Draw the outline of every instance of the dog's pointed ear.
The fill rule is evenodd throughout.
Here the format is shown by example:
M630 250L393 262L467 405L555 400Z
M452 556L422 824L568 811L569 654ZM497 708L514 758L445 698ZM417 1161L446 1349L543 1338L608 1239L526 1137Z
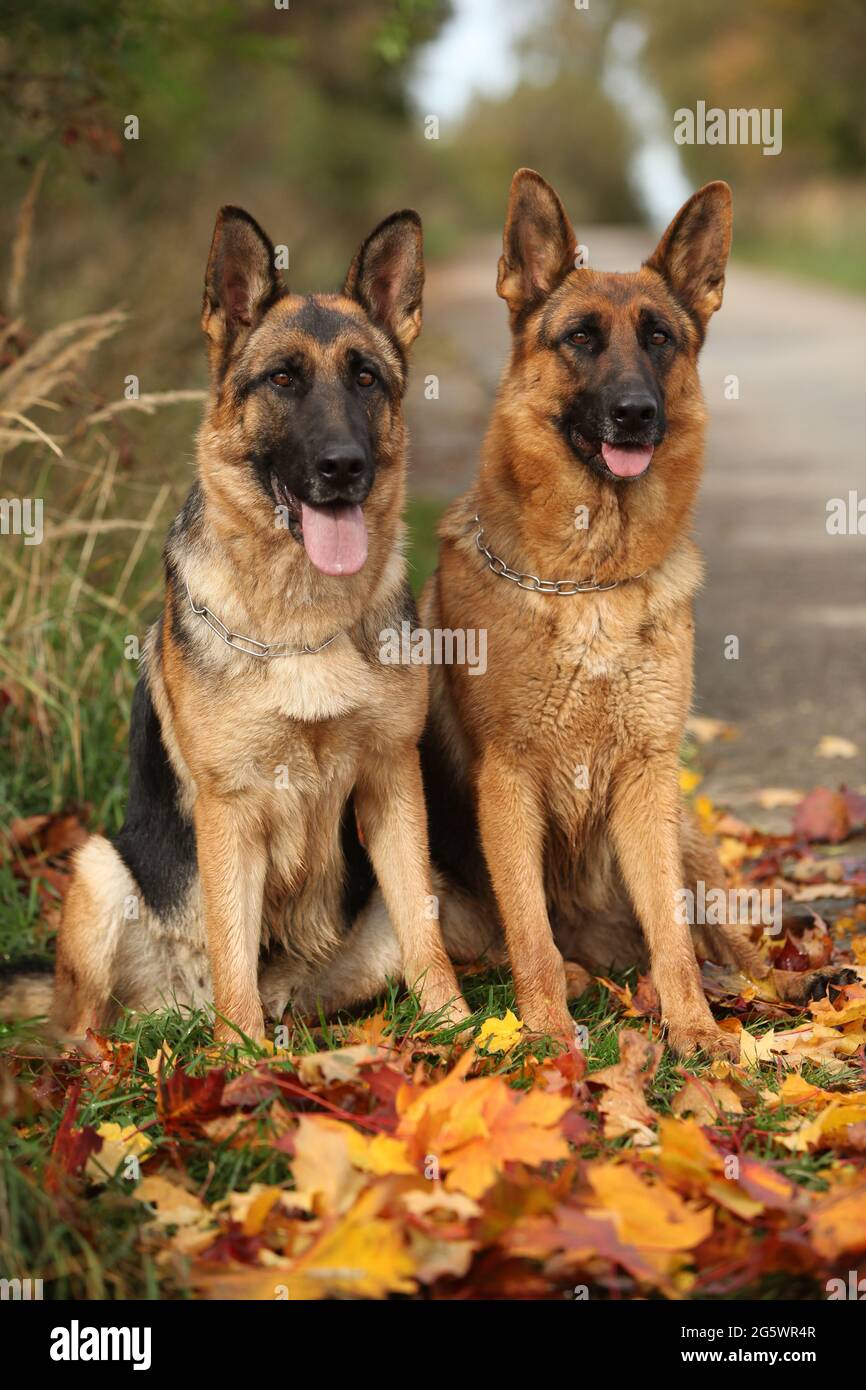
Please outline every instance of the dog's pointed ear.
M722 303L727 259L730 251L732 228L732 194L726 182L716 181L707 184L688 199L671 222L652 255L644 264L662 275L678 299L697 317L703 327Z
M217 216L206 272L202 317L202 327L213 345L228 351L255 326L272 303L284 293L285 288L275 265L274 247L262 229L250 215L238 207L224 206Z
M511 185L503 241L503 252L498 265L497 292L506 302L513 320L549 295L575 266L577 243L575 234L558 194L539 174L527 167L515 172Z
M378 225L362 244L349 267L343 289L344 294L360 303L373 321L379 325L405 353L417 337L421 326L424 273L422 223L416 211L408 209L393 214Z

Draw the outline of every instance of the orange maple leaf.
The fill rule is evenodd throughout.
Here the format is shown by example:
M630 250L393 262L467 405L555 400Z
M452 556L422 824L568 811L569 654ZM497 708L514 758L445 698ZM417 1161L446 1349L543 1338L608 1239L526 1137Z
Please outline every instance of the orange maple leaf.
M426 1170L434 1161L438 1170L447 1174L444 1186L476 1198L492 1186L509 1162L519 1162L534 1166L568 1157L568 1145L558 1126L571 1105L571 1099L536 1091L524 1095L511 1089L501 1077L465 1078L474 1058L467 1053L443 1080L427 1088L402 1087L396 1102L400 1118L396 1134L406 1143L407 1154Z

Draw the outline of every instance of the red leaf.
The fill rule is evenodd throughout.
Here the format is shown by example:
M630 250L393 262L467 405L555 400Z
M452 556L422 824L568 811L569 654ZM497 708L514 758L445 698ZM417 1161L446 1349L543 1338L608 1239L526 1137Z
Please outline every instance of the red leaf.
M783 949L773 958L773 964L776 969L786 971L803 972L810 969L810 957L800 950L794 940L787 933Z
M56 1133L45 1175L45 1187L48 1192L57 1192L62 1174L72 1175L81 1172L89 1156L100 1151L103 1141L94 1128L89 1126L75 1128L74 1123L81 1092L81 1082L76 1082L69 1090L67 1104Z
M810 841L824 841L835 843L845 840L850 831L851 823L845 796L839 792L832 792L828 788L818 787L809 793L799 805L794 818L794 829L796 834Z
M220 1114L226 1074L224 1068L210 1071L201 1077L192 1077L178 1066L169 1077L161 1082L158 1095L158 1107L159 1115L168 1133L185 1134L195 1133L203 1121Z
M259 1067L240 1075L229 1082L224 1089L221 1102L223 1107L253 1108L262 1103L273 1099L280 1094L280 1089L266 1067Z

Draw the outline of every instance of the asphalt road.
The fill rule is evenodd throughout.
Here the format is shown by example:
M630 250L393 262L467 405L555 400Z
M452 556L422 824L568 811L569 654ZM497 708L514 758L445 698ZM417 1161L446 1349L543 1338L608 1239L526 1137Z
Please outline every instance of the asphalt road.
M729 270L724 306L711 324L700 370L712 421L695 533L707 560L707 579L697 607L696 712L734 723L738 737L705 746L706 789L714 798L766 822L752 802L756 788L866 783L866 299L733 263ZM494 292L498 243L492 238L431 269L425 299L425 326L415 352L409 411L413 442L413 487L416 492L448 499L468 484L475 470L487 413L506 357L508 341L505 307ZM649 239L628 229L600 228L582 232L594 267L631 270L650 249ZM852 491L863 501L862 533L830 534L827 502L847 498ZM858 756L828 760L815 753L826 734L854 741ZM738 658L725 656L731 636L738 638ZM738 378L738 399L730 396L730 376ZM438 378L438 398L432 397L430 376Z

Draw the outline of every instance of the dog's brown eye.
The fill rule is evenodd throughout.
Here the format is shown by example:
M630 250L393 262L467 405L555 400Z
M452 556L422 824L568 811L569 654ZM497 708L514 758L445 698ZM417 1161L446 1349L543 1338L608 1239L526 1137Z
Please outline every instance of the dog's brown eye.
M365 368L358 372L356 380L358 385L364 388L368 388L374 384L376 379L373 373Z
M288 372L282 371L278 371L270 374L270 381L278 387L289 387L292 383L292 377Z
M589 336L586 332L576 331L569 334L569 339L573 344L581 346L585 345L589 343Z
M653 345L662 345L668 342L669 338L667 333L661 330L655 330L651 335L650 340Z

